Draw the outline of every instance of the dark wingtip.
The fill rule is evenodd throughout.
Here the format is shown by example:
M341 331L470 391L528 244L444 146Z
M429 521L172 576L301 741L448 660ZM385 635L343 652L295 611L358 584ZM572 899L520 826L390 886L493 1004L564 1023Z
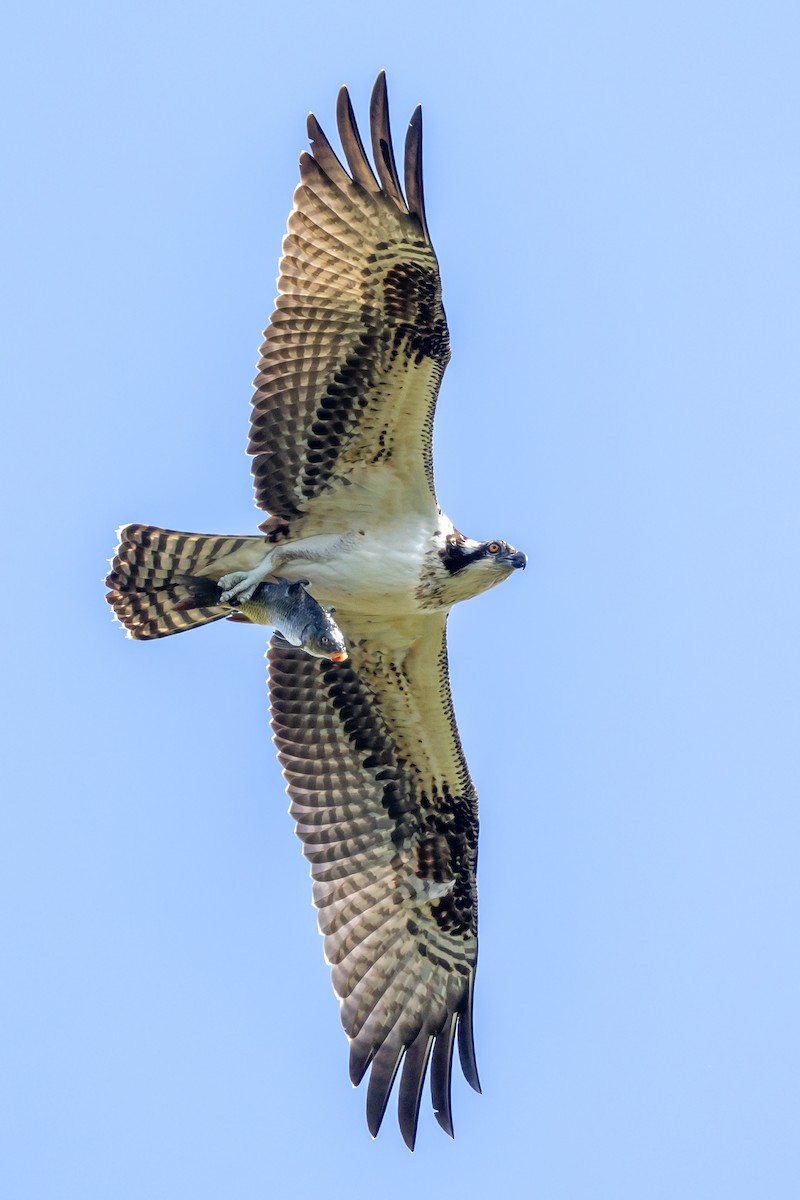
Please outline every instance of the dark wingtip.
M431 1096L435 1117L442 1129L452 1138L454 1134L452 1117L451 1096L452 1063L458 1015L453 1013L448 1024L436 1037L431 1062Z
M347 87L343 86L338 93L337 102L337 124L340 138L347 162L354 181L371 194L379 193L380 188L368 161L356 122L355 116Z
M446 1114L442 1111L434 1110L434 1115L438 1123L445 1133L453 1139L455 1138L451 1112Z
M403 1053L402 1046L398 1048L390 1043L384 1043L374 1058L370 1073L367 1095L366 1110L367 1123L369 1131L374 1138L378 1134Z
M404 213L408 211L399 178L394 157L390 126L388 104L388 95L385 72L381 71L377 78L371 95L370 106L370 129L374 159L382 187L385 192Z
M398 1106L398 1116L400 1128L403 1139L409 1150L414 1151L423 1085L434 1038L424 1028L410 1047L406 1051L399 1091Z
M412 115L406 135L404 168L405 176L405 190L409 212L419 220L426 239L430 242L430 235L425 212L422 165L422 106L417 106Z
M464 1009L459 1015L458 1026L458 1044L460 1061L463 1073L467 1081L476 1092L481 1093L481 1087L478 1073L474 1042L473 1019L474 974L470 980L469 991Z
M349 1067L349 1074L352 1085L356 1087L360 1084L368 1067L374 1056L375 1051L373 1047L369 1047L365 1050L359 1048L357 1042L353 1041L350 1046Z
M307 132L312 154L318 165L338 187L346 186L350 181L345 170L330 144L314 114L310 113L307 119Z

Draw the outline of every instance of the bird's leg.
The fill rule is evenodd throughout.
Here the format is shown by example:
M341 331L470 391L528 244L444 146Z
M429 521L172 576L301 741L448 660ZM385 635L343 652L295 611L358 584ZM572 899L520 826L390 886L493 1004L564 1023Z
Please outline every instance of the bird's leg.
M251 597L256 588L273 570L282 557L280 546L269 550L259 565L248 572L237 571L224 575L219 579L218 584L221 590L220 603L234 603L238 606L247 602Z
M309 566L332 559L344 552L360 539L357 534L315 535L271 548L260 563L248 572L237 571L225 575L218 581L221 591L220 602L240 605L248 601L257 587L267 576L275 574L290 564L297 562Z

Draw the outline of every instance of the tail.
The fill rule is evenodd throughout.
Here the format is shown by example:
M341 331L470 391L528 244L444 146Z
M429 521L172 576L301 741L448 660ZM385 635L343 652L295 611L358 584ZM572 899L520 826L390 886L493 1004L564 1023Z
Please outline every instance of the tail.
M241 537L189 534L132 523L119 529L120 542L105 582L109 590L106 599L112 606L116 617L134 640L148 640L167 636L219 620L232 614L230 606L215 604L216 590L212 583L231 571L248 571L260 562L268 548L263 537Z

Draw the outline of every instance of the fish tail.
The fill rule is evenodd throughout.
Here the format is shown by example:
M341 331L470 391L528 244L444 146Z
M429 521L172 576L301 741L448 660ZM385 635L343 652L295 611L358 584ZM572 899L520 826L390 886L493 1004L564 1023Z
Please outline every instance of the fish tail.
M120 529L118 546L105 582L109 590L106 598L120 622L135 640L148 640L167 636L216 621L231 614L231 606L216 603L219 593L217 580L229 572L250 570L260 562L266 550L264 538L190 534L132 523Z

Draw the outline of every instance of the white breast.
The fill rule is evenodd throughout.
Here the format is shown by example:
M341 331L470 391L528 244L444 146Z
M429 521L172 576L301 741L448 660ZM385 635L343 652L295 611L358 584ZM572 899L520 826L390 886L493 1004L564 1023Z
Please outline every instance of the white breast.
M418 514L408 514L394 520L336 535L332 534L318 535L291 542L292 561L280 566L278 573L290 579L309 579L311 593L326 606L340 606L374 614L409 614L420 610L415 598L426 556L438 542L439 522Z

